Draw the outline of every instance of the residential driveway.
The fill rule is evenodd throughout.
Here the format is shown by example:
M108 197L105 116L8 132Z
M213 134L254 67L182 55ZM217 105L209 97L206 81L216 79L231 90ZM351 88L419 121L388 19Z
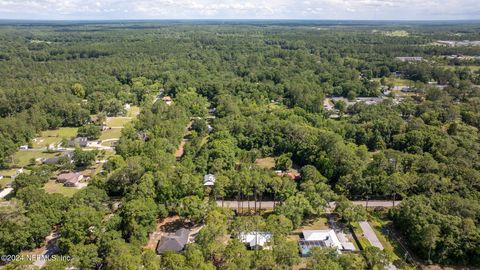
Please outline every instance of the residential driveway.
M364 236L367 238L372 245L382 250L385 248L383 246L376 235L374 231L370 225L367 221L361 221L363 222L359 222L359 224L363 231Z

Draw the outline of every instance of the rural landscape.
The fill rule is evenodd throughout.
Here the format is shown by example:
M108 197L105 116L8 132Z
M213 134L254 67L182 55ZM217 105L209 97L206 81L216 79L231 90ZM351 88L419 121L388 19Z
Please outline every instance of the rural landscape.
M58 21L54 22L0 21L0 269L215 270L272 269L338 270L385 269L478 269L480 265L480 28L479 22L271 21L258 20L222 21L171 21Z

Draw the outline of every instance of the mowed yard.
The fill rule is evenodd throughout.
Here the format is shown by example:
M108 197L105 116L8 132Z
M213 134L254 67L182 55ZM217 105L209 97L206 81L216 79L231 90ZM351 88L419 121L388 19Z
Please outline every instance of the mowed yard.
M31 160L35 160L39 158L49 158L54 157L60 154L61 153L51 153L40 151L22 150L16 152L13 157L13 165L17 166L18 167L23 167L28 166L31 162Z
M79 188L71 187L65 187L62 183L58 183L54 180L49 180L44 186L44 188L45 192L50 193L58 193L63 195L67 197L71 197L80 190Z
M70 138L75 137L77 136L78 128L58 128L60 129L53 130L49 130L41 132L39 137L36 138L36 141L32 142L33 149L34 148L38 148L45 147L51 144L55 144L55 145L61 142L63 138L69 139Z

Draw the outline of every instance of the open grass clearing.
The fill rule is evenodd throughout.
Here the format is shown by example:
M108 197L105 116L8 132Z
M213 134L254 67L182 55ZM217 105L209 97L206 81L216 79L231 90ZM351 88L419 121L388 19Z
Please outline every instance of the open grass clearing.
M67 137L65 138L75 137L77 136L78 128L74 128L66 127L65 128L61 128L54 130L49 130L41 132L41 137L61 137L59 138Z
M67 197L71 197L80 190L80 189L73 187L65 187L62 183L58 183L54 180L51 180L47 182L44 187L45 192L50 193L56 193L61 194Z
M120 128L113 128L103 131L99 139L100 140L104 140L115 139L119 139L121 136L122 129Z
M108 127L123 127L127 124L133 121L133 118L129 117L108 117L106 123Z
M273 157L266 157L264 158L260 158L255 161L255 163L258 167L266 169L273 169L275 166L275 158Z

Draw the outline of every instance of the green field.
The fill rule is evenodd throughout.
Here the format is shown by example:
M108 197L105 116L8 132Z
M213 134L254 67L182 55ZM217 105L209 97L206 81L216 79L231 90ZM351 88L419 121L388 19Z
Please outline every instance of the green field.
M36 142L32 142L33 148L45 147L53 143L53 144L57 144L61 142L62 138L66 138L68 139L72 137L76 137L77 135L78 128L60 128L56 130L49 130L41 132L39 137L35 138L38 140Z
M19 167L24 167L30 164L31 159L44 158L49 158L57 156L60 153L50 153L38 151L18 151L14 154L13 159L13 164Z
M5 187L12 182L12 179L10 178L5 178L5 177L2 179L0 179L0 188L4 188Z
M109 127L123 127L127 124L131 122L133 119L134 118L118 117L111 117L106 120L108 128Z
M100 140L117 139L119 139L121 136L122 129L120 128L114 128L107 130L103 131L99 139Z
M51 180L45 184L44 188L45 192L50 193L58 193L63 195L67 197L72 197L75 193L81 190L73 187L65 187L63 184L59 183L58 184L55 180Z
M77 135L78 128L60 128L56 130L51 130L43 131L41 134L42 137L60 137L60 138L64 137L68 138L72 137L76 137Z

